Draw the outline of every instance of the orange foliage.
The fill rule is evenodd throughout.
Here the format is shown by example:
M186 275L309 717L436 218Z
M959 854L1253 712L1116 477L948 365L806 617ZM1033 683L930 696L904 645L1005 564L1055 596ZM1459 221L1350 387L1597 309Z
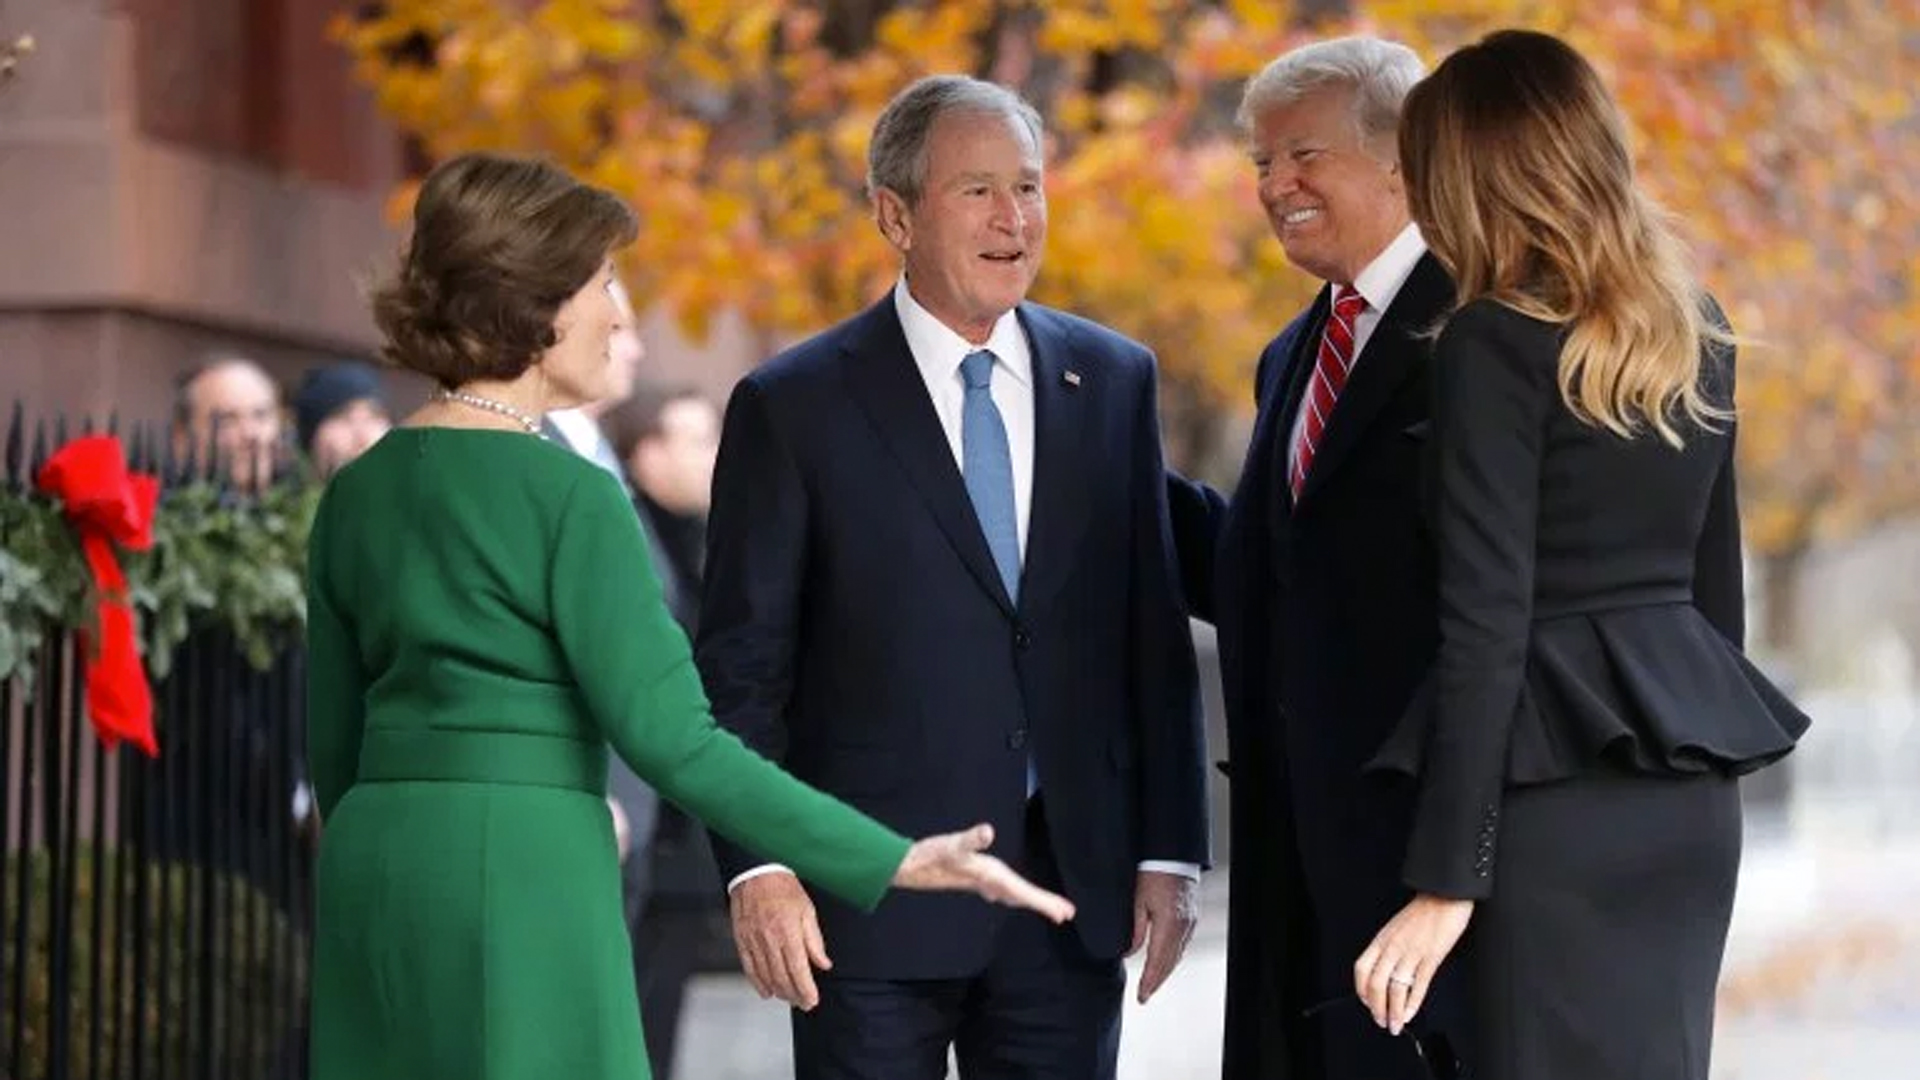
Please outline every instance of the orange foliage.
M1270 0L925 0L916 4L740 0L388 0L376 18L339 20L336 30L387 114L437 157L473 147L540 151L630 198L647 223L626 267L637 297L667 306L696 334L722 309L778 335L809 332L858 310L891 282L895 262L870 222L862 188L866 134L884 101L914 76L966 70L1022 87L1048 115L1052 235L1036 298L1100 318L1156 347L1174 398L1206 415L1247 407L1251 363L1266 340L1315 287L1286 265L1257 211L1250 169L1226 121L1239 79L1308 35ZM1909 88L1920 83L1919 0L1378 0L1353 5L1359 28L1406 40L1430 58L1495 25L1530 25L1568 36L1601 67L1631 116L1646 182L1678 213L1709 282L1756 345L1743 352L1742 433L1751 540L1763 551L1798 549L1821 534L1920 506L1920 337L1920 124ZM395 49L416 34L434 42L431 68Z
M1911 89L1920 78L1920 0L1449 0L1447 21L1428 16L1437 3L1402 0L1366 5L1379 31L1400 34L1431 57L1465 36L1496 25L1530 25L1566 36L1600 67L1633 122L1643 178L1676 215L1708 282L1752 344L1742 351L1740 400L1743 480L1749 542L1764 553L1796 552L1827 536L1920 508L1920 118Z

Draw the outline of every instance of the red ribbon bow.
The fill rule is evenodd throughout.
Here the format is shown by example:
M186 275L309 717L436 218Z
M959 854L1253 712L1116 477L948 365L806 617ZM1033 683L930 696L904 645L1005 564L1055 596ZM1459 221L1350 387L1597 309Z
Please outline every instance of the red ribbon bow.
M155 476L129 471L120 440L110 435L80 437L59 448L35 477L38 489L60 500L66 516L75 529L98 590L97 650L85 631L80 636L85 656L88 711L98 737L109 750L124 738L152 757L157 756L151 690L139 651L125 578L115 556L114 546L141 552L153 546L152 522L160 488Z

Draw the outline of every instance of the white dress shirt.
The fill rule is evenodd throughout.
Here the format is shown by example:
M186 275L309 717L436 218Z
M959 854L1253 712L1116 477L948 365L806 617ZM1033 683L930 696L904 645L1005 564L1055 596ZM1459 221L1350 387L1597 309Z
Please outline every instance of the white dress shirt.
M1360 315L1354 328L1352 367L1357 367L1364 357L1365 347L1384 314L1419 261L1428 249L1416 225L1409 223L1383 251L1359 273L1351 284L1367 300L1367 307ZM1297 410L1289 438L1288 453L1288 474L1292 475L1296 468L1301 439L1301 428L1308 410L1302 407ZM1317 339L1313 345L1317 357L1319 343ZM1307 399L1303 393L1302 406Z
M1014 311L1001 315L984 345L972 345L918 303L902 278L893 291L894 302L911 355L926 385L938 419L952 451L957 468L963 468L962 417L966 386L960 370L963 359L982 348L995 354L989 391L1006 429L1012 472L1019 551L1024 565L1029 529L1035 444L1034 393L1030 345Z
M545 415L561 433L571 449L592 461L613 476L631 495L631 485L617 452L597 421L578 408L550 411Z
M989 349L995 356L989 390L1006 429L1012 468L1018 542L1023 564L1027 548L1034 467L1035 425L1034 392L1030 344L1013 310L1000 316L984 345L973 345L925 309L912 295L903 276L893 291L894 303L912 358L923 379L958 468L963 468L962 417L966 386L960 370L962 361L974 351ZM1140 864L1141 869L1182 875L1197 881L1200 870L1195 864L1149 861ZM729 892L751 877L787 868L778 864L766 864L746 871L729 883Z

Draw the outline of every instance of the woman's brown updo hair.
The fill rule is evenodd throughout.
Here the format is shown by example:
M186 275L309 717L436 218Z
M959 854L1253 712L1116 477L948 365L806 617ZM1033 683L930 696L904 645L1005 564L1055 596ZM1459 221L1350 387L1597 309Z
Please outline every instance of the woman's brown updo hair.
M394 364L423 374L449 389L476 380L509 380L519 377L556 340L553 325L558 309L597 273L610 253L636 239L637 223L633 212L615 195L577 181L562 170L544 162L482 153L455 156L434 169L420 189L414 206L412 234L393 279L373 295L373 317L386 339L381 355Z

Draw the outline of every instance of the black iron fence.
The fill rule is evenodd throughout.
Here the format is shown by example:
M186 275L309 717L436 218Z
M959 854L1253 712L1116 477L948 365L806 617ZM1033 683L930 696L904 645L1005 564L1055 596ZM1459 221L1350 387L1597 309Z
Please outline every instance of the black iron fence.
M94 736L86 710L80 641L67 625L40 625L41 645L27 669L0 683L0 1080L211 1080L303 1077L313 830L301 770L304 715L303 651L290 633L261 666L218 619L195 621L153 687L160 755L152 760L126 745L108 752ZM64 424L28 430L15 409L0 492L21 507L46 456L65 441ZM127 438L133 467L159 473L170 493L211 472L171 458L156 432L135 431Z

